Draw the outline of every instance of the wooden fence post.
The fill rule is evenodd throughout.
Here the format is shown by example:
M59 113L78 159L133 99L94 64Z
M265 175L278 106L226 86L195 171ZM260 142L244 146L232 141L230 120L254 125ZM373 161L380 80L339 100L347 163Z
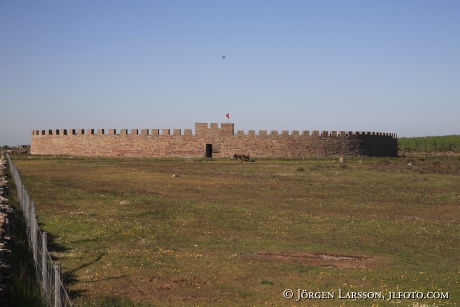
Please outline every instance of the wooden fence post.
M46 296L46 294L48 290L48 280L47 253L47 232L43 232L42 235L42 260L41 258L42 266L42 286L43 292Z
M37 227L38 227L36 219L35 208L34 204L32 204L31 209L30 225L31 229L31 234L30 232L31 237L32 247L33 259L35 268L37 268L38 259L37 254L38 249L37 246Z
M54 307L61 307L61 297L60 280L61 264L59 263L55 263L54 268L54 282L55 280L54 286L55 302Z

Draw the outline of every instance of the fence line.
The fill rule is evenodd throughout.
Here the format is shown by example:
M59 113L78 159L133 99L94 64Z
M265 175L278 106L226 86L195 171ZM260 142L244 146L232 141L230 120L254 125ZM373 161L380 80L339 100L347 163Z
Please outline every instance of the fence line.
M7 158L9 165L10 172L14 180L17 189L17 193L19 201L27 227L27 235L29 243L33 256L33 261L37 280L41 283L42 295L44 301L48 306L61 307L66 307L71 306L71 302L61 280L61 266L59 262L53 263L47 248L47 233L40 230L35 210L35 205L31 199L26 188L22 183L18 170L12 162L8 153Z

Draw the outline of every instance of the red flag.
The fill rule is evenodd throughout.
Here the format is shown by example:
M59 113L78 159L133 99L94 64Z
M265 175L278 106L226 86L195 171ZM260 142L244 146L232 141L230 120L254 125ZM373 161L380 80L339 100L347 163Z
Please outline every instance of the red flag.
M226 115L227 119L230 119L230 113L227 113Z

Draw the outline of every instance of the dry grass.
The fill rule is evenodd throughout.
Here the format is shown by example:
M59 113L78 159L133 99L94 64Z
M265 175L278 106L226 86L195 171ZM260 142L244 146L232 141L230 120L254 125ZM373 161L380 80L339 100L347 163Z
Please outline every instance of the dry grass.
M259 161L249 163L221 160L85 159L30 157L14 160L37 205L41 227L52 235L50 249L63 265L67 284L77 305L131 305L129 301L158 306L315 306L372 306L394 306L396 301L313 300L297 302L283 298L283 289L305 289L312 291L382 291L385 296L388 291L449 291L451 299L433 301L437 306L458 303L460 284L460 191L460 163L459 159L414 161L400 159L352 160L341 163L332 160L298 161ZM313 259L318 254L362 257L358 265L350 265L333 258ZM401 300L399 306L412 305L414 300Z

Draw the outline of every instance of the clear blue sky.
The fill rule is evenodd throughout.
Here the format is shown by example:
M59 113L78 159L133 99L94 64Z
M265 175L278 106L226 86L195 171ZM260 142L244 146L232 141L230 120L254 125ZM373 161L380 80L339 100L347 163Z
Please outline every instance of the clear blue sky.
M30 143L31 131L35 129L90 128L120 129L142 128L193 128L195 122L226 122L225 114L230 113L236 130L348 130L393 132L401 136L415 136L460 134L460 0L413 1L409 0L317 1L253 1L249 0L129 1L20 1L0 0L0 144L13 145Z

